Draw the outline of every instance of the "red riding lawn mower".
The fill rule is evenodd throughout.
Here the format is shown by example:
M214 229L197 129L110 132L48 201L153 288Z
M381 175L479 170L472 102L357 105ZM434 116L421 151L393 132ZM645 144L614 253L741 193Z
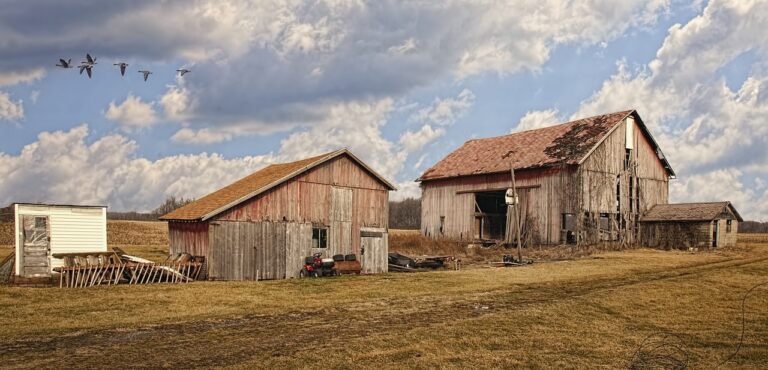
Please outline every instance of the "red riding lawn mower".
M300 270L299 274L300 278L309 277L338 276L342 274L360 274L361 270L361 265L354 254L342 255L343 254L334 255L333 258L322 258L322 253L316 253L311 256L305 258L305 266Z

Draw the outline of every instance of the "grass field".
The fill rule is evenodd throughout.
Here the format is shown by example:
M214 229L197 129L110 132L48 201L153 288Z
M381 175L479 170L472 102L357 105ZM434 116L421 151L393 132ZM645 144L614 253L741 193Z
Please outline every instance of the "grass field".
M520 268L495 269L479 267L457 271L263 282L201 282L184 285L116 286L79 289L0 287L0 362L3 368L103 367L107 364L136 367L315 368L490 368L507 367L538 368L626 368L646 336L668 332L691 368L713 368L736 350L741 332L741 303L745 292L757 283L768 281L768 237L746 236L737 248L708 253L692 253L645 250L600 253L574 260L540 263ZM768 357L768 286L755 289L746 301L744 341L737 354L721 368L766 368ZM160 255L163 230L156 225L122 225L123 237L111 232L110 241L143 255ZM147 227L140 235L125 230L131 227ZM143 234L152 235L152 243L144 242Z

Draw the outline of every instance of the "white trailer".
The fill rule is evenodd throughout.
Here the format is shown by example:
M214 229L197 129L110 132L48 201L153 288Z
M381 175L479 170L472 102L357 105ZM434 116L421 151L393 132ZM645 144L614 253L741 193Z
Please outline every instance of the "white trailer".
M50 276L54 268L63 265L63 260L51 257L56 253L107 252L106 217L106 206L55 205L41 204L15 203L14 207L15 239L15 275L22 277L39 277Z

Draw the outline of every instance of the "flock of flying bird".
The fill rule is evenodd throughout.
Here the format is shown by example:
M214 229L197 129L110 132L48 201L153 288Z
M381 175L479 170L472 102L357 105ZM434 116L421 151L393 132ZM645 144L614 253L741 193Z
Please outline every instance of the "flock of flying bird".
M92 78L92 71L95 66L97 58L93 57L89 54L86 54L86 60L81 62L82 63L78 66L80 75L85 71L87 72L88 78ZM62 68L74 68L71 62L71 59L65 61L64 59L59 59L59 63L55 65ZM114 63L114 65L119 67L121 75L124 76L126 68L129 64L122 62ZM148 70L139 70L138 72L143 74L144 81L147 81L149 75L154 73ZM180 76L183 76L187 73L191 72L190 70L182 68L175 70L180 73Z

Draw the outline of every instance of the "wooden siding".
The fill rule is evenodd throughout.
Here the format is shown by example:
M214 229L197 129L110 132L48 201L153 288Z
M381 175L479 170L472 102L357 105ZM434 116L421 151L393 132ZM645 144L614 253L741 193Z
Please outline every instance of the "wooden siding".
M358 235L360 227L388 227L388 189L364 169L345 156L341 156L296 177L255 198L232 208L213 218L220 221L287 222L308 223L330 227L332 231L332 244L343 242L345 253L360 253L360 239L353 236ZM352 207L344 214L345 220L334 219L332 212L333 189L344 189L345 201ZM340 235L348 235L342 239Z
M709 248L712 246L712 222L666 222L643 222L640 228L640 241L642 245L649 247L668 249Z
M364 252L361 257L361 262L362 272L367 274L378 273L383 273L388 271L388 234L383 232L381 237L361 237L361 244L364 250Z
M644 134L636 121L632 127L632 152L629 166L625 166L627 124L618 124L579 166L517 171L516 178L518 187L524 187L519 192L523 220L528 220L533 244L556 244L561 242L562 217L564 213L573 214L579 242L591 243L618 238L619 230L629 230L623 242L634 243L635 226L640 214L655 205L668 202L668 175L652 144ZM510 176L506 173L498 173L429 181L422 182L422 233L428 237L458 240L471 240L475 237L474 228L474 191L495 190L510 186ZM607 237L597 230L598 221L601 213L610 215L612 229ZM440 230L441 217L444 217L443 231ZM591 233L585 229L595 229ZM509 232L515 229L508 227Z
M344 254L343 246L337 245L322 249L312 248L312 225L308 223L217 221L210 224L210 244L216 246L211 251L208 263L209 268L208 272L210 279L221 280L266 280L298 277L300 271L304 265L304 258L318 252L322 252L324 257L330 257L336 254ZM379 273L387 271L388 235L385 231L381 237L362 237L359 233L352 238L361 240L365 248L365 255L359 255L364 273Z
M428 237L461 240L471 240L474 236L474 212L475 192L493 191L510 186L510 174L483 175L443 180L429 181L422 184L422 233ZM570 189L573 176L572 171L568 167L542 170L516 172L516 185L521 188L519 194L522 210L527 211L521 214L522 219L528 218L532 226L535 242L545 244L558 243L560 236L560 225L561 213L573 211L574 204L563 189ZM440 231L440 216L445 217L442 235Z
M217 221L211 223L210 242L213 246L208 263L208 274L211 279L222 280L259 280L282 279L288 277L296 277L303 264L304 258L310 254L312 233L311 224L272 222L253 222Z
M168 221L169 237L169 254L174 255L180 253L188 253L197 256L208 256L208 248L209 238L208 234L209 228L208 222L180 222Z
M356 254L359 259L361 246L360 227L382 228L386 234L388 223L388 188L361 166L346 156L340 156L290 180L256 197L219 214L207 222L186 223L169 221L170 253L186 252L207 256L209 260L209 276L216 279L241 280L263 279L272 279L297 276L305 257L311 255L312 225L329 228L328 249L316 250L328 258L334 254Z

